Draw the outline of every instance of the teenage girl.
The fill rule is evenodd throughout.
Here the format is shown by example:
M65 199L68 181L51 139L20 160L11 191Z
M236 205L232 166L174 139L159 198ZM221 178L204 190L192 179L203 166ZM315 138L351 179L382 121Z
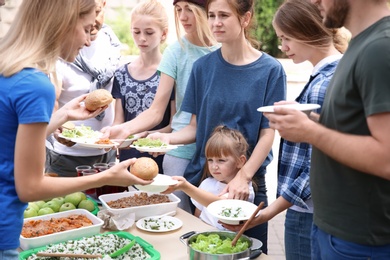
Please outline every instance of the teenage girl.
M197 59L219 48L214 39L207 24L207 16L205 10L205 0L190 0L186 1L178 0L174 0L176 30L178 36L178 40L166 48L159 66L158 70L161 74L158 90L152 103L151 107L143 112L133 120L102 130L105 134L111 138L125 138L130 135L148 130L160 123L171 98L173 90L175 97L175 114L172 119L171 126L174 132L178 131L188 125L192 115L182 110L181 106L193 64ZM164 156L163 167L164 173L173 176L183 176L185 170L195 152L195 144L192 144L183 146L171 151ZM181 200L179 207L191 213L189 197L182 192L174 192ZM184 36L181 36L181 28L184 28Z
M228 184L223 192L228 192L230 198L246 200L249 194L248 184L253 178L258 186L254 203L259 204L262 200L267 206L267 198L265 180L266 167L272 159L272 146L274 138L274 130L270 128L268 121L262 114L257 112L257 108L268 105L272 105L277 101L285 99L286 89L286 75L280 63L275 59L257 49L258 44L251 36L252 31L255 27L253 14L254 6L254 0L209 0L206 6L209 24L214 36L222 45L220 49L198 59L194 64L181 109L192 114L190 124L180 131L171 134L155 133L153 138L163 139L166 143L181 144L196 141L197 149L183 176L194 185L198 185L202 175L202 168L206 159L204 154L206 142L215 127L222 123L230 128L237 129L248 139L250 157L234 178ZM245 232L249 236L257 238L263 242L262 252L267 252L267 223Z
M161 49L161 44L165 42L168 31L168 17L164 7L158 0L147 0L141 2L133 8L131 15L131 31L133 39L141 54L130 62L117 69L114 76L112 95L116 99L115 106L115 113L114 126L131 120L135 118L150 107L156 94L160 79L160 73L156 70L162 58ZM134 149L119 149L119 156L120 161L136 157L152 157L147 153L141 153ZM154 129L161 129L158 131L172 131L169 126L170 120L170 103L168 103L163 119ZM159 173L163 173L162 166L163 154L153 159L157 162L159 169Z
M169 192L173 190L181 190L191 197L191 201L196 206L194 215L200 218L205 222L222 230L226 230L218 221L218 219L212 216L207 210L206 206L217 198L209 193L217 196L221 193L230 181L235 177L237 173L247 161L248 150L249 146L243 135L238 130L230 129L225 126L217 126L206 143L205 154L207 161L205 165L201 183L198 187L194 186L183 177L172 177L180 182L170 187ZM248 185L250 193L247 200L254 203L254 190L252 186L252 181Z

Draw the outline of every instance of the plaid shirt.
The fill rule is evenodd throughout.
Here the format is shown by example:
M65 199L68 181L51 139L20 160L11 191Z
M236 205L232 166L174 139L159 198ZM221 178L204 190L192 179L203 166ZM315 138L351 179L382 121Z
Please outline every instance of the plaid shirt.
M306 143L295 143L285 140L282 138L280 143L278 163L278 181L277 196L283 196L284 199L295 205L305 209L309 209L305 201L311 197L311 193L309 185L309 177L311 156L312 148L310 144ZM298 103L312 103L319 104L322 106L326 91L326 89L335 70L339 60L338 58L337 60L326 64L319 69L314 77L312 76L310 80L306 85L296 100ZM320 113L321 108L315 111L316 113Z

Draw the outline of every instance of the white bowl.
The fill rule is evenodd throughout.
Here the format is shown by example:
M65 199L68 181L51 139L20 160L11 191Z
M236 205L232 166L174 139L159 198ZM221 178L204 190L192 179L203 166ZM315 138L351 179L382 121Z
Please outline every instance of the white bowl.
M170 185L174 185L178 183L178 181L171 178L171 176L166 175L162 174L158 174L153 180L154 180L153 183L152 183L148 185L133 185L139 190L149 192L162 192L166 190Z
M209 213L224 223L232 225L238 225L242 221L248 220L253 213L257 208L257 206L250 202L242 200L228 199L223 199L214 202L208 205L207 209Z
M282 107L299 110L302 111L308 115L309 115L312 110L315 110L320 108L321 106L318 104L310 104L312 103L306 104L294 103L292 104L287 104L271 106L264 106L257 109L257 111L262 112L264 112L273 113L275 107Z
M142 206L138 206L125 208L115 209L110 207L107 203L110 201L116 200L121 198L135 196L133 195L142 193L142 191L131 191L127 192L107 194L99 196L99 200L100 200L104 209L106 209L115 214L124 214L135 213L135 220L138 220L142 218L164 214L172 211L176 211L178 204L181 200L173 194L167 194L168 198L169 198L170 202L166 203L155 204ZM146 192L149 196L156 193L150 192Z
M100 229L104 222L99 218L98 218L88 211L84 209L76 209L72 210L61 212L40 216L28 218L23 221L25 222L35 220L46 220L65 217L76 214L80 215L84 215L94 223L90 226L80 228L51 234L38 237L30 238L26 238L21 235L20 238L20 246L23 250L27 250L33 248L44 246L53 243L58 243L63 242L69 240L76 239L88 236L99 234Z

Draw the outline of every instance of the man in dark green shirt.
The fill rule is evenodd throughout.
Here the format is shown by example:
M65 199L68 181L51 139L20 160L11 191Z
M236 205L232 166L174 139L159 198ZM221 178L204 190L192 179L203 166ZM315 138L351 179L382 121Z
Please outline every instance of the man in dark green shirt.
M311 164L310 182L314 207L314 225L312 235L312 259L390 259L390 82L390 11L387 5L387 0L311 0L317 4L324 18L323 22L328 27L338 28L344 26L351 32L352 36L348 49L341 60L327 90L319 123L312 121L302 112L284 108L275 109L276 114L266 114L272 128L278 130L282 137L293 142L306 142L314 145Z

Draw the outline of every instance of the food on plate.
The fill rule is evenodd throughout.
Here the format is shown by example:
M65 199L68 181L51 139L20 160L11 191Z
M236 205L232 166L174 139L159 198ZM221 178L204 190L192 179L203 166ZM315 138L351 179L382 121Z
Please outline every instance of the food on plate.
M239 239L234 247L232 244L232 239L227 237L223 238L218 234L200 234L196 237L195 241L189 245L195 250L211 254L229 254L241 252L246 251L249 247L249 242Z
M144 229L151 230L156 230L154 231L163 230L169 230L174 228L175 227L175 223L174 222L170 220L166 220L162 218L143 218L141 224Z
M151 180L157 176L158 175L159 169L157 163L152 159L148 157L139 157L134 164L130 166L130 172L136 176L142 179L147 180Z
M53 218L46 220L38 219L40 220L29 220L25 221L22 230L21 235L26 238L38 237L51 234L79 228L93 225L93 222L89 218L84 215L80 214L71 215L66 217L57 218Z
M159 139L141 138L140 138L132 144L135 146L144 147L165 147L168 145L164 143Z
M98 89L89 93L85 100L84 99L85 107L90 111L94 111L100 108L110 104L113 100L113 98L110 92L104 89Z
M111 140L107 138L103 138L99 139L99 140L94 143L96 144L113 144L113 142L111 142Z
M98 131L94 131L90 126L86 126L82 125L80 126L76 126L75 128L71 129L64 129L61 134L65 137L70 138L97 138L101 137L102 133Z
M114 234L103 234L101 235L96 235L88 237L81 238L80 240L70 240L66 242L58 244L53 244L49 245L43 250L38 252L53 253L62 253L85 254L100 254L104 256L104 259L112 259L108 256L128 244L130 241L129 239L120 237ZM140 244L136 242L130 249L130 250L115 258L116 259L129 259L138 260L151 259L151 257L143 248ZM35 254L33 254L27 258L27 260L46 259L50 258L39 257Z
M135 136L134 135L130 135L125 139L133 139Z
M236 218L246 217L246 215L242 208L243 207L223 207L219 213L217 214L225 217Z
M167 195L153 194L149 196L146 192L142 192L138 194L134 194L133 196L125 197L116 200L110 201L107 202L107 205L112 208L115 209L125 208L138 206L142 206L155 204L166 203L171 202L168 196Z

